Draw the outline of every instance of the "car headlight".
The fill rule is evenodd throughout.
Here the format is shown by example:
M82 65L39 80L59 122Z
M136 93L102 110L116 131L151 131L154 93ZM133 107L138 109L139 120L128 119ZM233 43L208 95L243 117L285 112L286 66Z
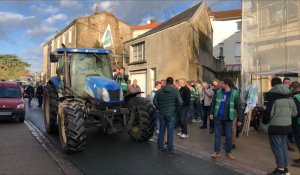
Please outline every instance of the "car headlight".
M25 107L26 106L22 103L23 104L19 104L17 105L17 109L24 109Z
M124 99L124 97L122 88L120 88L120 101L123 101Z
M102 97L103 101L108 102L109 100L109 94L107 90L108 89L102 88Z

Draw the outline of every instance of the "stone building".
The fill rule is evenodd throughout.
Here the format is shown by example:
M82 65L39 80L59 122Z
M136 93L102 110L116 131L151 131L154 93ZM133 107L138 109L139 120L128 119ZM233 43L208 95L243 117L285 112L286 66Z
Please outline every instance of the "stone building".
M125 42L125 48L130 57L126 62L126 67L131 79L137 79L142 91L144 91L146 95L150 94L154 86L154 82L157 80L166 79L169 75L176 79L181 78L185 78L188 80L198 80L211 81L216 75L216 73L224 69L224 62L222 59L218 60L213 57L213 47L212 42L213 32L208 10L207 9L205 2L202 2L176 16L134 39Z
M123 62L124 52L124 42L132 38L133 29L132 26L117 18L116 18L112 12L103 11L99 14L97 9L93 15L80 18L74 20L65 28L58 33L43 46L43 70L45 82L51 77L55 75L56 64L50 63L49 58L50 53L61 47L61 44L64 43L66 47L77 48L91 48L95 47L97 42L101 43L106 49L110 49L113 51L112 58L112 65L114 70L116 66L121 66Z

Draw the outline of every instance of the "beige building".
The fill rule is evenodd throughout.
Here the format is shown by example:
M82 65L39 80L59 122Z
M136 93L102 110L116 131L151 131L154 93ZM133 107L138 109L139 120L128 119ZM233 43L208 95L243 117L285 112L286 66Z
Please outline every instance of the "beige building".
M242 66L243 84L257 82L259 85L259 104L262 105L262 94L270 89L271 85L270 81L272 77L277 76L282 77L290 77L294 81L300 81L300 56L299 52L300 48L300 1L296 0L279 0L273 1L243 0L243 16L242 45Z
M112 12L103 11L99 14L97 10L93 15L80 18L73 20L70 24L51 39L43 46L43 64L44 82L47 82L50 77L55 75L56 64L50 63L49 58L50 53L61 47L62 43L71 48L91 48L95 47L95 43L100 42L106 49L110 49L113 51L112 60L112 64L113 68L117 67L122 65L123 61L124 53L124 42L132 38L133 28L126 23L116 18Z
M144 91L146 95L150 94L154 86L154 82L157 80L166 79L169 75L176 79L181 78L185 78L188 80L198 80L210 81L215 77L217 72L224 70L224 61L215 59L213 56L212 36L213 32L209 14L205 2L203 2L164 22L157 27L129 41L125 42L125 48L130 57L126 62L126 66L131 80L137 79L142 91Z

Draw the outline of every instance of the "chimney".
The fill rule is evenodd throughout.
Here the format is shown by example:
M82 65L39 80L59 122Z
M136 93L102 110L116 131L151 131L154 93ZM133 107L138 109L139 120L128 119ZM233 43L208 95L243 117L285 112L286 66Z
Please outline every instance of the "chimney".
M157 23L156 19L152 18L148 20L147 23L148 24L150 24Z
M110 16L111 14L113 17L114 13L112 9L110 12Z
M99 14L99 12L98 5L95 6L95 10L94 14Z

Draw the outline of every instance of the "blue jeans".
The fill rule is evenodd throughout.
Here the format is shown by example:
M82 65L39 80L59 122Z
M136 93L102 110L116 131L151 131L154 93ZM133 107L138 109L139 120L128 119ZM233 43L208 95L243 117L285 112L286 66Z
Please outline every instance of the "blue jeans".
M194 103L192 104L191 104L189 109L188 116L188 122L191 122L194 118L195 120L195 107Z
M214 151L218 153L220 152L221 148L221 140L223 129L224 128L225 135L226 139L225 144L225 149L226 153L231 153L232 147L232 121L228 121L217 119L219 118L214 118L214 122L215 128L214 126L215 132L215 138Z
M196 103L196 107L195 111L196 115L195 113L195 119L197 120L199 117L203 122L203 106L200 102L199 99Z
M189 109L189 106L185 106L181 109L180 116L180 126L182 130L181 131L182 133L187 135L187 117Z
M168 151L169 153L174 152L174 148L173 144L174 140L174 132L176 119L175 116L169 116L168 118L162 114L160 114L159 117L160 126L158 138L158 150L162 151L163 150L164 140L164 136L166 128L167 128L167 143Z
M203 125L206 126L207 126L207 121L209 117L211 109L211 106L203 106L204 111L203 116ZM214 128L213 123L214 122L210 120L210 128Z
M155 118L154 123L154 128L157 130L159 130L159 114L158 110L155 109L153 114L154 120Z
M288 164L288 154L287 139L287 135L269 135L270 144L271 148L276 160L277 168L287 168Z

